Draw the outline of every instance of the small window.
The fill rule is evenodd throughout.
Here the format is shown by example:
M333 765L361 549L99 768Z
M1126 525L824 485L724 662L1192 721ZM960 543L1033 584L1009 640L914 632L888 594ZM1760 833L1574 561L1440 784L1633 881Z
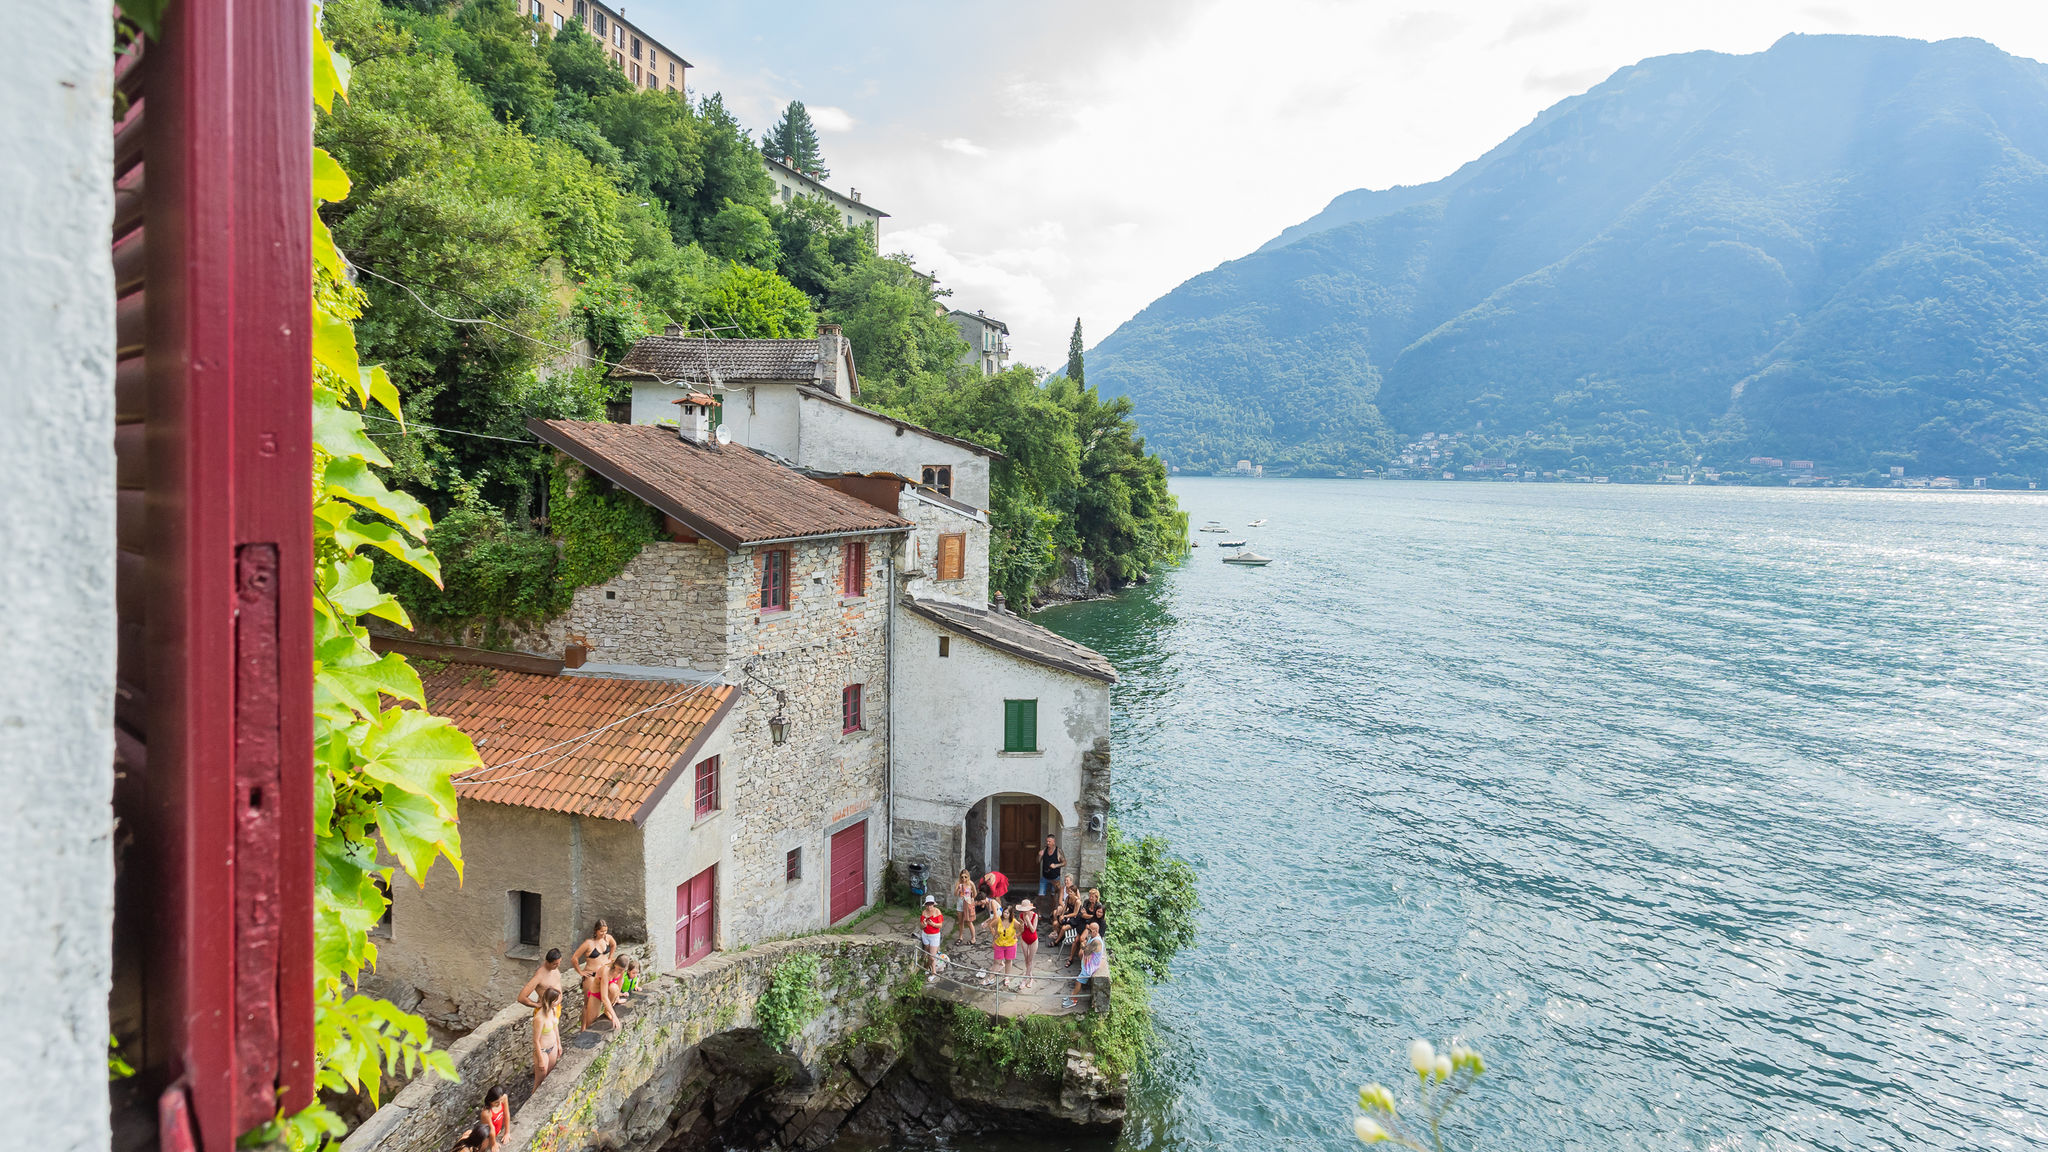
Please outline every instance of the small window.
M843 580L842 588L844 596L853 597L865 596L865 587L867 556L865 542L848 542L845 546Z
M792 882L802 879L802 848L791 848L786 854L785 861L785 882Z
M788 606L789 578L789 551L785 549L770 549L762 553L760 592L760 611L766 613L786 610Z
M950 637L944 636L940 636L938 642L938 653L940 657L950 657Z
M863 686L859 684L845 686L842 693L842 733L850 733L862 730L862 702Z
M700 820L719 809L719 793L718 782L720 759L715 756L698 763L695 768L695 815Z
M589 12L587 0L576 0L574 11L577 19L583 21L587 24L589 19Z
M965 535L961 533L940 534L938 540L937 579L943 581L963 579L964 575L964 555Z
M672 83L677 79L677 67L674 61L668 62L668 80Z
M1023 700L1005 700L1004 705L1004 752L1038 752L1036 728L1037 699Z
M640 64L636 63L631 65L631 79L633 84L637 87L641 85L642 81L642 70Z
M615 48L623 49L625 47L624 40L625 36L623 26L615 23L613 27L613 43Z
M923 485L936 491L940 494L950 497L952 493L952 472L950 466L940 465L929 465L922 468Z
M515 891L512 895L516 903L517 927L517 943L523 947L538 947L541 941L542 927L542 900L540 894L524 891Z
M591 27L596 36L601 39L605 37L607 30L607 19L603 12L599 11L592 14L592 20Z
M642 58L642 41L636 36L631 38L631 47L630 51L632 56L636 61Z
M564 16L558 12L553 15L552 20L554 29L558 32L563 30L565 23Z

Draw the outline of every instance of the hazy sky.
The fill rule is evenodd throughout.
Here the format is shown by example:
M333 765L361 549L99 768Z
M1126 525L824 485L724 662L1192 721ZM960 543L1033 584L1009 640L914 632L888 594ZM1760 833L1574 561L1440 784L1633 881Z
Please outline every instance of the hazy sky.
M952 304L1007 320L1021 360L1049 367L1063 360L1073 319L1082 317L1091 346L1160 294L1218 263L1244 254L1346 190L1437 180L1523 126L1544 108L1645 57L1696 50L1758 52L1790 31L1983 38L2014 54L2048 60L2048 4L2041 0L1858 0L1806 6L1750 0L1481 1L1435 6L1314 0L1196 0L1180 3L1049 0L1035 4L705 3L698 0L633 0L627 14L693 63L692 88L721 91L758 136L786 100L803 99L818 122L833 187L856 189L885 212L884 250L908 252L954 293Z

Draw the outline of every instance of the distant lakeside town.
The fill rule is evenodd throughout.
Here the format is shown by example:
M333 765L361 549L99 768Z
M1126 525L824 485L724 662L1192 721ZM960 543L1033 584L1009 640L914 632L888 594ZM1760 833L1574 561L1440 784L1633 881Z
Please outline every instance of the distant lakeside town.
M2037 490L2038 482L2030 477L2011 475L1920 475L1901 464L1856 471L1832 468L1812 460L1756 455L1738 463L1716 466L1669 460L1604 469L1582 458L1567 464L1486 454L1491 446L1465 433L1427 432L1405 443L1385 467L1348 472L1275 470L1274 475L1331 478L1522 483L1589 483L1917 489L1926 490ZM1207 473L1170 466L1172 475L1223 475L1265 478L1265 464L1242 458L1227 472Z

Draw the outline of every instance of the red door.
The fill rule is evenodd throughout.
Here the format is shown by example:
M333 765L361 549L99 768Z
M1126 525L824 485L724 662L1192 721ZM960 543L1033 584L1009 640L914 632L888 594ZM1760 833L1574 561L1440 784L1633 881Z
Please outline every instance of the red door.
M680 968L693 963L712 950L712 934L715 917L715 865L676 888L675 967Z
M831 839L830 897L829 921L835 923L865 906L867 893L865 881L867 824L863 820L833 835Z

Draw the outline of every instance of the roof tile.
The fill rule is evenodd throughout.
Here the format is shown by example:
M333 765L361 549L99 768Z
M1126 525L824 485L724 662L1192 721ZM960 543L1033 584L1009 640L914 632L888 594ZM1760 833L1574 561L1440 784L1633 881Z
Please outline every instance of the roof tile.
M816 378L822 343L815 339L708 339L655 335L637 341L610 374L613 378L650 377L662 380L732 383L763 382L809 382Z

